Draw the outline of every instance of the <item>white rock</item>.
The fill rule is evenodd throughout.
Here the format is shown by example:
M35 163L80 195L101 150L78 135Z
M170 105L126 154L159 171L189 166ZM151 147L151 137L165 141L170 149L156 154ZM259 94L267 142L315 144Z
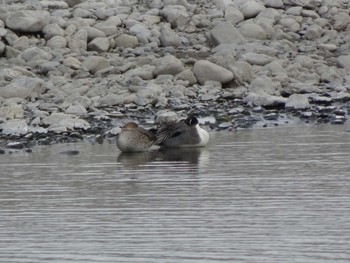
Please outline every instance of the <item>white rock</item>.
M93 74L94 74L98 71L106 68L110 66L110 64L108 60L106 58L98 56L92 56L88 57L83 61L82 66L86 68Z
M65 35L65 31L57 24L48 24L43 28L43 32L45 37L47 40L55 36L59 36L64 37Z
M0 118L11 119L20 119L24 117L24 112L23 108L21 104L17 104L13 103L11 104L6 106L0 107Z
M280 24L288 30L288 31L293 32L297 32L299 31L301 27L299 23L293 18L289 17L285 17L287 18L283 18L279 21L279 25Z
M6 122L0 124L0 126L2 130L2 134L7 135L22 135L27 134L29 130L26 121L23 119L11 119L13 120L4 121Z
M244 37L231 23L225 22L220 22L211 30L210 34L213 41L215 45L226 44L224 43L233 44L241 44L245 42L246 41Z
M43 117L42 123L49 126L48 130L50 131L57 132L65 132L69 130L73 130L76 128L82 129L86 129L90 128L90 124L84 120L81 119L76 117L69 114L61 113L52 113L51 115L44 118Z
M47 42L46 46L49 47L54 50L55 49L61 49L66 47L68 43L67 39L65 37L61 36L55 36L51 38L50 38Z
M63 64L64 65L70 68L75 69L75 70L80 69L81 65L81 62L76 58L72 57L68 57L64 59Z
M233 1L231 0L217 0L215 2L216 4L216 8L219 10L225 11L230 5L234 5Z
M68 41L68 47L73 50L76 49L80 50L78 49L86 50L87 48L87 33L85 30L81 29L77 32L77 33L72 36Z
M138 46L139 45L139 41L137 37L129 35L130 34L120 34L119 36L115 38L115 43L117 47L126 48L134 48Z
M179 117L177 113L171 111L163 110L158 112L156 118L155 123L159 125L175 122L179 121L181 119L180 116Z
M271 62L274 58L264 54L254 53L249 52L242 55L242 58L250 64L253 65L258 65L262 66L267 64Z
M246 0L248 1L244 1L243 4L239 6L239 9L242 13L245 19L247 19L255 17L264 9L264 6L258 3L253 0Z
M233 6L228 6L225 12L225 18L226 22L228 22L234 25L235 25L243 21L244 19L244 17L240 10Z
M277 8L282 8L284 3L283 4L283 0L264 0L265 5L266 7Z
M102 31L96 28L89 26L84 26L79 29L81 29L86 31L87 33L88 41L90 41L98 37L106 37L106 34Z
M110 46L110 42L108 38L106 37L98 37L94 39L88 44L88 50L100 52L107 52Z
M188 81L189 85L193 85L193 84L197 83L197 79L194 74L192 70L191 69L187 69L183 71L176 75L176 79L178 79Z
M165 17L168 22L174 27L185 27L190 20L190 18L185 7L181 5L167 5L161 10L160 14Z
M144 44L150 43L149 42L150 37L151 39L152 34L151 30L150 30L144 25L140 23L137 23L134 25L129 29L132 34L136 35L140 42Z
M30 47L22 52L21 54L21 58L27 62L31 61L40 60L38 59L50 60L52 59L52 55L44 50L37 47Z
M350 55L342 55L337 58L337 63L340 67L345 68L349 73L350 71Z
M300 109L306 109L310 107L310 106L309 102L306 96L302 94L291 94L293 95L289 96L285 104L286 109L287 108Z
M283 97L270 95L268 94L261 93L257 94L253 92L251 92L242 100L246 103L249 103L254 105L257 106L269 106L271 107L276 106L285 105L287 99Z
M3 87L0 87L0 97L2 97L6 99L9 98L22 98L24 99L31 96L37 96L43 93L46 89L44 85L44 81L42 79L36 78L24 77L20 77L22 78L17 78L14 80L9 84Z
M268 77L264 76L258 76L258 77L254 79L251 83L250 88L249 86L249 91L258 94L266 94L273 95L275 92L275 88L274 88L272 80Z
M239 29L242 35L247 38L250 38L262 40L266 39L267 36L266 33L263 28L259 25L251 23L243 23Z
M175 75L183 71L184 70L184 66L182 62L174 56L172 55L167 55L160 59L160 60L153 72L156 76L161 75L166 75L170 74L171 75Z
M165 47L169 46L173 46L177 47L181 45L181 39L174 31L170 29L162 28L160 31L161 35L160 36L160 41L162 46Z
M193 72L197 79L200 84L204 84L207 81L217 81L221 83L221 84L225 84L233 79L233 73L230 71L220 66L206 60L198 60L194 65Z
M26 32L41 32L44 27L44 26L48 24L50 16L50 14L48 11L36 10L19 10L21 11L11 12L9 13L6 19L6 26L11 29L15 31Z
M80 104L75 104L77 105L73 105L67 108L65 111L66 114L70 114L79 116L83 116L87 115L87 110Z

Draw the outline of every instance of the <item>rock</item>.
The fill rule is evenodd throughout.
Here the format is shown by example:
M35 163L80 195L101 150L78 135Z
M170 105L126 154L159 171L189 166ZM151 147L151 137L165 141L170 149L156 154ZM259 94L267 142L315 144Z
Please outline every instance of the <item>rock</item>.
M223 84L230 82L233 78L233 73L230 71L220 66L206 60L198 60L194 65L193 72L197 79L200 84L204 84L207 81L217 81Z
M278 8L282 8L284 3L283 4L283 0L264 0L265 6L265 7Z
M69 37L68 43L68 47L71 49L83 50L87 50L87 33L85 30L81 29L79 31L70 38Z
M258 94L263 94L261 93L272 95L275 93L275 88L274 88L272 80L268 77L264 76L259 76L253 80L249 88L249 91Z
M46 90L44 86L44 82L42 79L36 78L24 77L20 77L22 78L17 78L9 84L5 86L0 88L0 97L2 97L6 99L9 98L22 98L24 99L31 96L37 96L41 94Z
M338 66L339 66L346 69L348 73L349 71L350 73L350 55L342 55L337 58L337 62Z
M76 58L72 57L68 57L64 59L63 64L64 65L70 68L75 69L75 70L80 69L81 65L81 62Z
M55 36L51 38L47 41L47 42L46 46L51 48L52 49L61 49L66 47L68 43L68 42L65 37L61 36Z
M230 23L234 25L235 25L243 21L244 20L244 16L243 15L240 11L240 10L233 6L228 6L225 12L225 18L226 22Z
M50 39L53 37L58 36L64 37L65 35L65 31L57 24L49 24L45 26L42 31L43 31L45 39L49 40Z
M210 33L212 40L215 45L226 44L224 43L233 44L241 44L245 42L246 41L244 37L231 23L225 22L220 22L212 29Z
M161 15L173 26L171 27L176 27L180 28L186 26L187 24L190 20L189 15L185 7L181 5L167 5L160 11L160 15Z
M63 113L52 113L51 115L44 118L43 117L42 123L46 125L49 125L48 129L49 131L58 132L65 132L70 130L79 129L86 129L90 128L90 124L87 122L81 119L71 115Z
M244 23L239 29L242 35L246 38L250 38L262 40L266 39L267 37L266 33L262 27L256 24L250 23Z
M168 55L166 56L165 56L161 59L160 60L153 72L155 76L161 75L165 75L169 74L171 75L175 75L183 71L184 70L184 66L182 62L174 56L172 55Z
M299 23L293 18L289 17L288 17L281 19L279 22L282 26L286 28L287 31L293 32L297 32L299 31L301 27Z
M126 48L134 48L138 46L139 45L139 41L137 37L126 34L122 34L115 38L115 43L117 47Z
M273 61L274 59L274 58L264 54L261 54L248 52L248 53L243 54L242 58L250 64L253 65L258 65L263 66Z
M175 122L179 121L181 119L176 113L171 111L164 110L162 111L158 111L155 121L156 124L159 125Z
M73 105L71 106L66 109L65 112L66 114L70 114L80 116L85 116L87 115L87 111L82 105L78 103L79 104Z
M279 96L273 96L265 93L261 93L257 94L258 93L251 92L245 97L243 101L246 103L248 103L252 104L256 106L271 107L275 107L279 108L285 105L287 99Z
M94 74L98 71L106 68L110 66L110 64L108 60L106 58L98 56L92 56L88 57L83 61L82 66L86 68L93 74Z
M98 37L94 39L88 44L88 50L100 52L104 52L108 51L109 47L110 47L110 43L108 38L104 37Z
M5 106L0 107L0 118L11 119L20 119L24 117L24 111L22 105L18 104L13 104L12 102L12 104Z
M177 47L181 45L181 39L174 31L170 29L162 28L160 32L161 33L160 38L161 45L164 47L170 46L174 46Z
M0 124L0 129L2 129L2 134L7 135L23 135L28 133L28 126L25 120L23 119L11 119L13 120L4 121L6 122Z
M302 94L291 94L293 95L289 96L285 104L286 109L287 108L298 109L305 109L310 108L310 105L308 100L307 97Z
M48 11L36 10L19 10L21 11L10 12L7 17L6 20L6 26L11 29L15 31L24 32L30 32L28 33L38 32L42 31L44 27L48 24L50 18L50 14Z
M191 69L187 69L183 71L176 75L176 79L178 79L188 81L189 85L193 85L193 84L197 83L197 79L194 74L192 70Z
M4 53L6 46L3 42L0 42L0 56Z
M52 55L44 50L37 47L30 47L22 52L21 54L21 58L26 62L33 61L41 59L48 60L48 61L52 59Z
M89 26L84 26L82 27L81 28L81 29L86 31L87 33L87 37L88 37L87 41L89 41L89 42L94 39L98 37L106 37L106 34L102 31L96 28Z
M152 34L151 30L150 30L144 25L140 23L137 23L134 25L129 29L132 34L136 35L136 36L141 43L145 44L149 43L149 39L151 38Z
M246 0L248 1L244 1L242 5L239 6L239 9L243 15L245 19L249 19L257 16L264 8L265 7L252 0Z

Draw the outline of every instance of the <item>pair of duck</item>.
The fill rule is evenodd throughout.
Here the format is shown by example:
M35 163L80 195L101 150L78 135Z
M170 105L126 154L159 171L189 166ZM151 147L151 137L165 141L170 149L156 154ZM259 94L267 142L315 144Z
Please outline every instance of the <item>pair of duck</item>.
M139 152L148 151L152 145L156 144L157 145L164 149L169 148L196 147L204 147L209 141L209 133L199 126L198 118L190 115L187 119L175 123L171 123L164 125L157 130L152 129L148 130L138 126L135 122L130 122L124 125L117 139L117 147L123 152Z

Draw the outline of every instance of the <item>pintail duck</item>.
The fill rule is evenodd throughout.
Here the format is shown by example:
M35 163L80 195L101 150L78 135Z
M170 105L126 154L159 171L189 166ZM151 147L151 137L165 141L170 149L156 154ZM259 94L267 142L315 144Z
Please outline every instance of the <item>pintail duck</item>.
M143 128L138 126L135 122L128 122L122 127L121 131L118 136L116 143L118 148L123 152L139 152L148 151L153 144L154 144L156 140L155 133L153 130L147 130Z
M209 141L209 134L206 130L202 129L199 125L198 119L193 116L189 116L189 117L176 123L170 123L163 126L156 132L156 136L157 140L156 144L160 145L163 149L166 148L171 148L194 147L202 147L207 145Z

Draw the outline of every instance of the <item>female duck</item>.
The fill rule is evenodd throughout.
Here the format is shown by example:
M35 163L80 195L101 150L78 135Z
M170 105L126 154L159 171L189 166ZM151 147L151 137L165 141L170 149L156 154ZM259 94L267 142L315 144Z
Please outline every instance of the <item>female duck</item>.
M176 123L171 123L164 126L159 129L156 134L157 142L155 142L163 148L169 148L192 147L202 147L207 145L209 141L209 136L208 132L203 129L199 126L199 123L197 118L193 116L189 116L186 120L182 120Z
M118 148L123 152L139 152L148 151L151 146L155 143L156 139L154 132L151 130L147 130L143 128L138 126L135 122L129 122L122 127L121 131L118 136L116 143Z

